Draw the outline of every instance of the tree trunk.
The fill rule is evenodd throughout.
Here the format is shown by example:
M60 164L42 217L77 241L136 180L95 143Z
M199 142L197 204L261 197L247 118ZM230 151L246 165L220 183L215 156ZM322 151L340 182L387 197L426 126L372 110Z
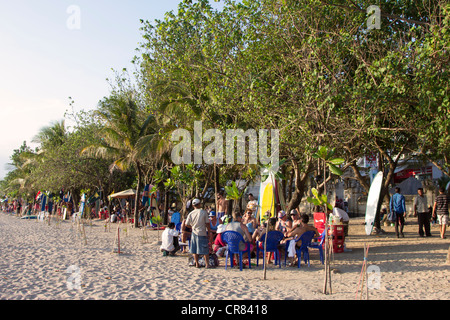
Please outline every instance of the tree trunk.
M356 164L356 161L353 161L350 165L357 180L367 193L369 192L370 186L361 174Z
M293 183L295 175L295 170L293 169L292 168L289 180L288 190L287 199L286 197L288 204L291 200L292 198L293 187Z
M218 193L220 189L219 181L220 175L219 168L215 162L214 165L214 179L215 197L215 211L217 212L218 207L217 204L218 204L217 197Z
M165 191L164 208L164 222L163 222L166 226L168 223L168 217L169 199L169 189L166 189Z
M70 191L72 195L73 208L74 212L78 212L78 208L77 204L79 199L78 198L78 194L77 190L74 192ZM71 213L72 212L68 213L71 214Z
M293 168L295 176L295 188L290 200L287 206L286 211L289 212L293 209L298 207L304 195L304 192L307 184L308 178L308 174L312 166L311 161L308 165L306 172L302 173L301 174L298 168L298 164L294 161L293 162Z
M137 183L135 200L134 217L134 227L137 228L138 228L139 220L139 205L141 177L141 170L140 163L138 162L136 162L137 172Z
M234 209L235 205L234 206L235 201L230 199L230 200L227 201L227 209L226 214L228 215L232 215L232 213Z

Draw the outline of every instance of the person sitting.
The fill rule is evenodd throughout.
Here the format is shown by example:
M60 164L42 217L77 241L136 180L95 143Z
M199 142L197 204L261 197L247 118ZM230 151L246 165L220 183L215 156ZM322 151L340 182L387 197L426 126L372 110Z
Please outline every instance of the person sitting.
M301 222L297 227L287 234L287 240L290 239L296 239L300 238L302 234L308 231L314 231L316 237L320 236L317 229L315 227L308 225L309 220L309 216L307 214L303 214L300 218ZM297 241L297 246L300 247L301 245L301 241Z
M225 252L226 252L227 246L227 245L222 239L222 233L225 232L226 225L220 224L218 225L216 233L217 235L214 241L213 246L213 251L219 256L223 257Z
M286 231L289 232L290 232L294 229L299 225L301 224L300 215L297 209L292 209L290 212L290 217L292 221L290 229L289 226Z
M175 256L176 252L180 249L180 247L178 243L178 235L179 235L175 228L175 224L172 222L170 222L163 232L162 235L162 243L160 248L163 253L164 256L170 255L171 256Z
M126 222L127 213L126 209L121 209L123 210L119 210L118 215L118 221L121 221L122 223Z
M253 241L254 242L261 241L261 240L263 236L266 232L275 231L275 227L278 220L274 217L263 222L263 224L256 229L252 237ZM273 254L269 253L267 255L267 261L270 265L272 255ZM263 249L263 243L259 243L259 249ZM269 213L268 211L269 215L267 215L267 211L265 216L270 216L270 211Z
M301 237L301 235L308 231L314 231L315 233L315 237L316 237L320 236L316 228L312 226L308 225L309 220L309 216L307 214L303 214L300 218L301 222L297 227L287 234L287 236L284 240L285 242L290 241L288 247L288 251L291 262L291 265L295 265L295 261L294 263L293 258L295 255L295 247L300 247L301 245L301 240L295 241Z
M217 219L215 211L210 211L209 214L210 225L210 229L212 234L212 238L213 242L217 234L217 230L219 225L220 225L220 221Z
M242 222L246 225L251 235L252 234L253 234L258 226L257 220L256 219L253 215L253 211L247 209L245 213L243 219L242 217Z
M235 231L241 234L246 242L251 242L252 238L251 234L249 232L247 227L242 221L242 217L240 212L236 211L233 214L233 221L227 224L225 230L228 231ZM241 243L239 246L240 250L243 251L246 249L245 243Z
M288 220L287 217L286 212L282 210L278 213L278 219L277 223L275 227L275 230L279 231L286 235L287 230L292 228L292 221Z
M247 250L249 245L250 245L250 251L252 251L254 247L250 244L252 240L252 236L248 230L247 226L242 222L242 217L240 212L236 211L233 214L233 221L227 224L225 228L226 231L234 231L239 233L243 236L244 240L246 243L241 242L239 245L239 251L243 251ZM238 261L238 259L235 260Z
M255 231L252 236L253 242L260 241L262 237L266 232L266 229L268 228L267 232L268 231L274 231L275 229L276 221L277 219L273 217L274 218L270 218L262 223ZM268 223L268 227L267 225Z

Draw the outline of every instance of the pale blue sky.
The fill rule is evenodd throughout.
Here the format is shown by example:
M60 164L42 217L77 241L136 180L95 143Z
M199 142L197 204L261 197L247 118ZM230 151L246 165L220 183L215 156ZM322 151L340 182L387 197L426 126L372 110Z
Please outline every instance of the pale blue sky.
M147 20L162 19L166 11L176 11L180 0L131 0L127 1L111 0L95 0L89 1L69 0L18 0L12 1L0 0L0 152L0 180L6 173L5 168L13 151L25 141L29 144L39 129L52 121L61 120L69 106L69 97L74 98L76 110L94 108L99 100L110 92L106 79L113 76L112 69L132 68L130 62L141 39L140 26L140 19ZM80 28L72 30L67 26L67 21L73 17L73 12L66 12L72 4L80 9ZM209 1L217 8L222 4Z

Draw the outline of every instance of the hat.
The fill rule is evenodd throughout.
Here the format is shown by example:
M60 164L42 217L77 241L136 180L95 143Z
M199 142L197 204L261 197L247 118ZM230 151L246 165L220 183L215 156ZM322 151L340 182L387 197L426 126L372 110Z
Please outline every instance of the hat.
M173 208L177 206L176 203L172 203L171 208Z
M297 211L294 209L293 208L290 212L291 215L297 215Z
M209 214L209 218L210 217L216 216L216 212L215 211L211 211Z
M195 198L192 202L192 205L195 206L199 204L200 204L201 201L200 200L196 198L196 200Z
M226 226L222 224L220 224L217 228L217 229L216 233L219 234L225 232Z
M278 218L284 218L282 217L286 216L286 212L283 210L281 210L278 214Z

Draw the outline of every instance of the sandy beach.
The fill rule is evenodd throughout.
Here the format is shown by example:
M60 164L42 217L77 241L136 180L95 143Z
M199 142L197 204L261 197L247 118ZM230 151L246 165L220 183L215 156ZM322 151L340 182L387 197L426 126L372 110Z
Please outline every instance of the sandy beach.
M334 255L332 282L332 294L325 295L321 292L323 284L323 267L320 263L318 251L311 251L311 267L302 264L301 268L269 265L267 269L267 280L263 280L262 265L241 271L237 268L225 270L224 258L220 258L220 266L214 269L188 267L188 255L179 255L175 257L163 257L159 249L157 231L148 231L148 239L144 243L142 230L121 225L121 255L112 252L118 224L111 224L110 230L105 230L105 223L97 220L85 226L86 245L76 226L68 220L58 225L54 220L49 224L32 220L23 220L1 212L0 217L0 299L7 300L219 300L354 300L363 261L363 244L370 245L368 264L379 268L379 286L369 290L369 299L374 300L429 300L448 299L450 291L450 266L445 264L450 239L439 239L437 227L432 227L433 238L420 238L417 233L417 219L408 217L405 229L405 238L396 239L393 227L383 227L387 234L379 236L365 236L362 218L351 218L346 246L353 251ZM79 281L80 288L68 286L68 279L76 276ZM79 273L71 274L72 270L79 270Z

